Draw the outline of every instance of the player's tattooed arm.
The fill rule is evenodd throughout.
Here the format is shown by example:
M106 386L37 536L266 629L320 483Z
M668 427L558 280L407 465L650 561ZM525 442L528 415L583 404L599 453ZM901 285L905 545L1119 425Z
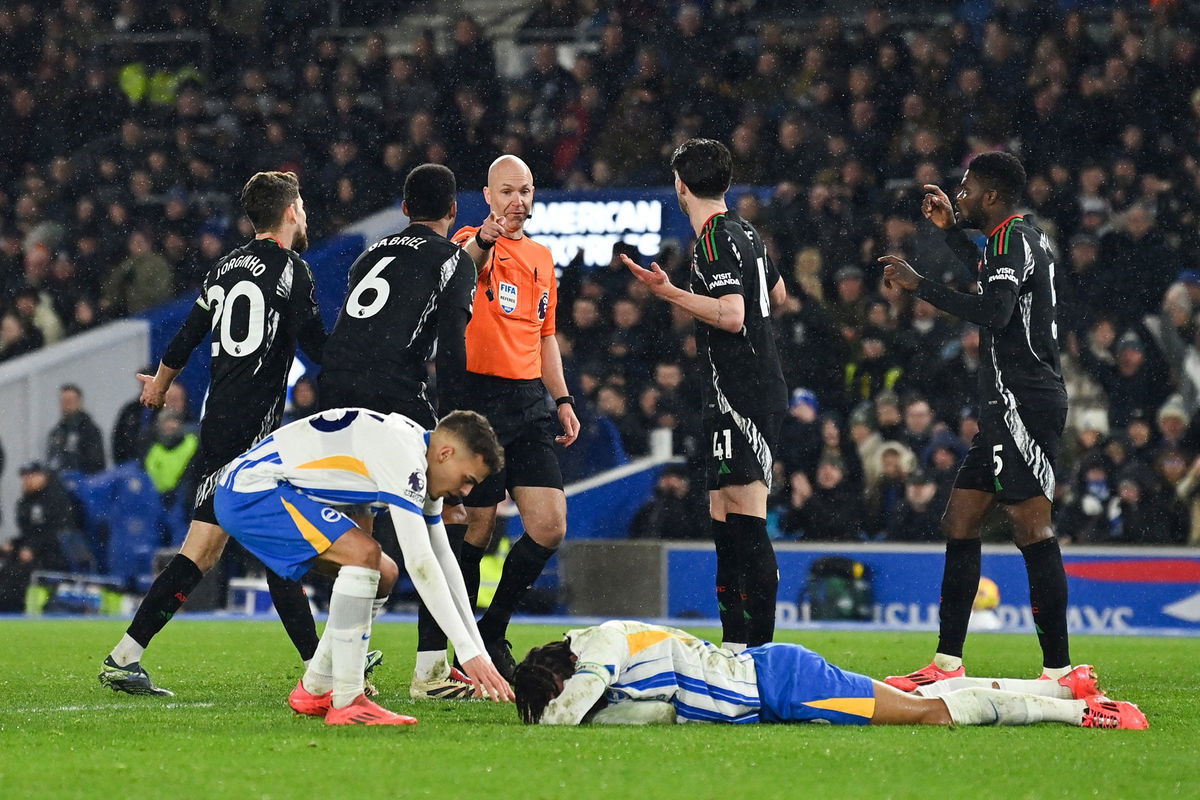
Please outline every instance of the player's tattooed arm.
M651 264L649 269L643 268L623 253L621 259L625 265L639 281L646 285L653 294L681 308L699 321L730 333L737 333L744 327L745 315L745 301L741 292L732 292L716 297L704 297L674 286L667 275L656 262Z

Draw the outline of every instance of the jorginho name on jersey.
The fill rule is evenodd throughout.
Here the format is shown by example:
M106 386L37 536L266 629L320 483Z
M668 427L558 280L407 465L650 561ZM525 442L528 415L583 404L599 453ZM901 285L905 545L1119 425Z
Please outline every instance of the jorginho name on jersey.
M314 295L313 280L308 266L298 255L270 239L256 239L224 256L210 271L203 284L197 306L210 314L211 346L211 379L206 417L220 413L224 425L235 425L235 419L257 428L263 435L276 427L281 416L286 382L298 341L309 355L319 360L325 337Z
M702 323L696 325L697 351L709 363L711 372L709 403L715 403L718 413L728 413L731 409L742 415L754 415L785 410L787 395L771 320L770 291L780 277L767 255L761 238L750 224L731 211L715 215L706 222L694 246L690 287L695 294L716 298L730 294L742 294L745 302L745 321L742 331L733 334Z

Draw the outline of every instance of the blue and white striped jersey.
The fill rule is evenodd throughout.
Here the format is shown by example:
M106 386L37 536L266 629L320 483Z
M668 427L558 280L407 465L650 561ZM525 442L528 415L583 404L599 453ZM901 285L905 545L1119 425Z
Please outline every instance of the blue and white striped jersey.
M579 724L602 695L611 705L634 701L664 701L673 704L678 722L758 723L760 703L755 664L750 654L736 654L675 628L632 621L608 621L598 626L568 631L566 635L577 658L575 675L565 682L563 692L548 705L541 720L542 724Z

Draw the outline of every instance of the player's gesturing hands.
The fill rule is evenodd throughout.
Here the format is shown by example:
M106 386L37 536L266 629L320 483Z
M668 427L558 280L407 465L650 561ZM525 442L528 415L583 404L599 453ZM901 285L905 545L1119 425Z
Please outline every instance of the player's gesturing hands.
M956 226L957 222L954 210L949 198L941 188L934 184L929 184L922 186L926 192L922 202L922 214L942 230L949 230Z
M165 390L157 386L154 377L146 374L137 374L137 378L142 384L142 391L140 397L140 403L147 408L157 410L161 409L165 403Z
M499 216L494 213L489 213L488 217L484 220L479 229L478 234L479 238L485 243L490 245L495 243L506 231L505 221L503 217Z
M643 268L625 254L621 254L620 258L625 265L637 279L648 287L653 294L662 297L669 293L675 288L667 275L656 262L652 262L649 269Z
M908 291L914 291L922 278L907 261L897 255L888 255L877 259L885 264L883 279L890 284L895 284Z
M556 437L555 441L565 447L568 447L575 442L578 437L580 430L580 424L575 413L573 406L569 403L564 403L558 406L557 415L564 433Z
M514 700L515 696L510 685L499 673L486 655L479 655L461 664L463 669L471 679L475 689L475 697L490 699L495 702L510 702Z

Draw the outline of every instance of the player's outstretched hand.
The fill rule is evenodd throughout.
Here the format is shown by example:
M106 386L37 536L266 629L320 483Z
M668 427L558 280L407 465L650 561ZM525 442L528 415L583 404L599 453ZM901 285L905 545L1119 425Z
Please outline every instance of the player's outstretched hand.
M922 202L922 212L925 217L930 220L938 227L944 230L949 230L956 226L957 222L951 201L944 191L935 184L928 184L923 186L926 193Z
M624 264L639 281L644 284L655 294L660 296L674 288L667 275L656 262L652 262L649 269L643 268L625 254L621 254L621 259Z
M136 377L142 384L142 391L140 397L140 402L144 407L156 410L161 409L165 403L165 392L156 386L154 376L139 373Z
M506 231L504 218L494 213L489 213L488 217L483 221L478 232L480 239L486 243L495 243Z
M906 290L913 291L917 288L921 277L904 258L894 255L888 255L877 259L885 265L883 278L885 282L897 285Z
M475 697L489 699L495 702L510 702L516 699L511 686L499 673L486 655L479 655L467 661L462 664L463 669L472 680L475 688Z
M580 424L573 407L568 402L558 406L557 414L564 433L556 437L556 442L566 447L568 447L575 442L578 437L580 430Z

